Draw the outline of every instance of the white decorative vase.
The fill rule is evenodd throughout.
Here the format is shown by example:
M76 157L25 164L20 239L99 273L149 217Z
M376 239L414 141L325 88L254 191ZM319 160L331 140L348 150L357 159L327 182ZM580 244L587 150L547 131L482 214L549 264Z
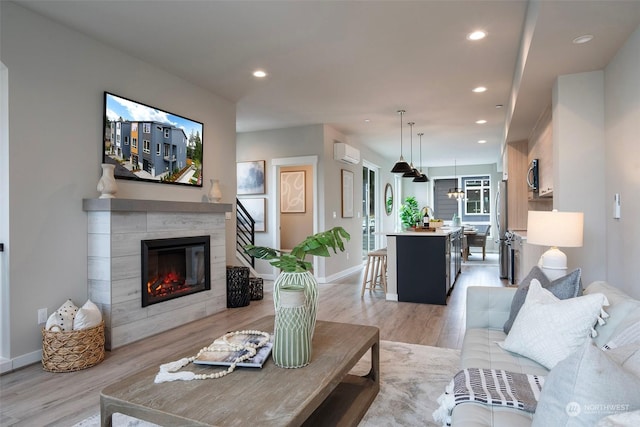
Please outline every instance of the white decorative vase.
M117 191L118 190L114 174L115 165L103 163L101 164L102 170L102 176L98 182L97 189L101 194L99 198L114 198Z
M277 366L285 368L297 368L305 366L310 362L312 350L312 340L315 327L318 304L318 286L315 278L311 272L294 273L282 272L274 283L274 304L275 310L274 343L272 351L274 362Z
M215 179L211 179L210 181L211 183L211 187L208 194L208 198L209 202L214 203L218 203L222 200L222 195L221 190L219 184L219 180Z

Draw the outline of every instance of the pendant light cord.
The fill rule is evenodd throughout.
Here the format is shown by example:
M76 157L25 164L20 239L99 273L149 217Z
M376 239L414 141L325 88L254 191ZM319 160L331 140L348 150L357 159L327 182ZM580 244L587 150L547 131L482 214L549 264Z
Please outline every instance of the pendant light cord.
M403 134L402 129L403 115L405 112L405 110L398 110L398 112L400 115L400 126L401 132L400 136L401 144L401 154L400 158L402 161L403 157Z

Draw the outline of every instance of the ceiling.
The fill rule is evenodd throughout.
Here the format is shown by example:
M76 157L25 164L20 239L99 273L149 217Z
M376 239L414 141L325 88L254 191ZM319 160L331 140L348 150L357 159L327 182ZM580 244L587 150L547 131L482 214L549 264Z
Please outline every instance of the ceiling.
M24 0L17 3L215 93L237 104L237 132L244 132L323 123L333 126L352 140L395 162L400 152L400 109L406 110L403 120L403 154L416 165L431 166L494 163L499 160L502 142L526 139L545 107L551 103L551 88L557 75L603 69L640 23L640 0L572 1L469 0L377 1L200 1ZM487 32L485 40L470 42L465 35L479 28ZM571 40L586 33L595 36L590 43L575 45ZM260 67L269 74L263 79L254 78L251 73ZM423 162L419 162L419 132L423 132ZM473 94L472 89L481 85L489 90ZM412 134L407 122L415 122ZM488 123L475 124L481 118Z

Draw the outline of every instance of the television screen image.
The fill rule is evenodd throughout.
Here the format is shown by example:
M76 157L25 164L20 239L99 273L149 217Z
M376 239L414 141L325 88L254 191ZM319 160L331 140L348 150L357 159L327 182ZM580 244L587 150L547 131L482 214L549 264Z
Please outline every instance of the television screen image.
M140 103L129 99L105 92L104 101L104 118L103 163L111 163L116 165L114 173L116 178L132 180L202 187L203 155L203 124L199 122Z

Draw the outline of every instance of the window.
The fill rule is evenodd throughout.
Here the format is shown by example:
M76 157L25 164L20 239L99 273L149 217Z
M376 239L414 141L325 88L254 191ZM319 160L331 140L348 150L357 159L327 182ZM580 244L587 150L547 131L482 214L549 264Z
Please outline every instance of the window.
M150 133L151 131L151 124L149 123L143 123L143 133Z
M133 132L137 132L138 130L138 123L134 122L131 125L131 131Z
M164 156L165 158L169 158L170 156L170 145L168 144L164 144Z
M129 145L129 138L130 137L126 136L125 135L124 140L125 145Z
M138 147L138 143L137 138L133 137L135 138L132 138L132 148L137 149Z
M491 208L490 179L487 175L482 177L464 178L464 185L465 198L464 205L464 215L487 215L491 213Z
M458 200L454 198L449 198L447 194L450 188L459 186L457 179L436 179L434 183L434 196L433 217L441 219L448 220L452 218L454 214L458 214Z
M169 138L170 136L170 130L169 128L165 128L164 131L164 136L165 138Z
M146 153L150 153L150 141L148 140L143 140L143 151Z
M156 155L160 156L159 155L161 154L161 148L160 144L156 144Z

